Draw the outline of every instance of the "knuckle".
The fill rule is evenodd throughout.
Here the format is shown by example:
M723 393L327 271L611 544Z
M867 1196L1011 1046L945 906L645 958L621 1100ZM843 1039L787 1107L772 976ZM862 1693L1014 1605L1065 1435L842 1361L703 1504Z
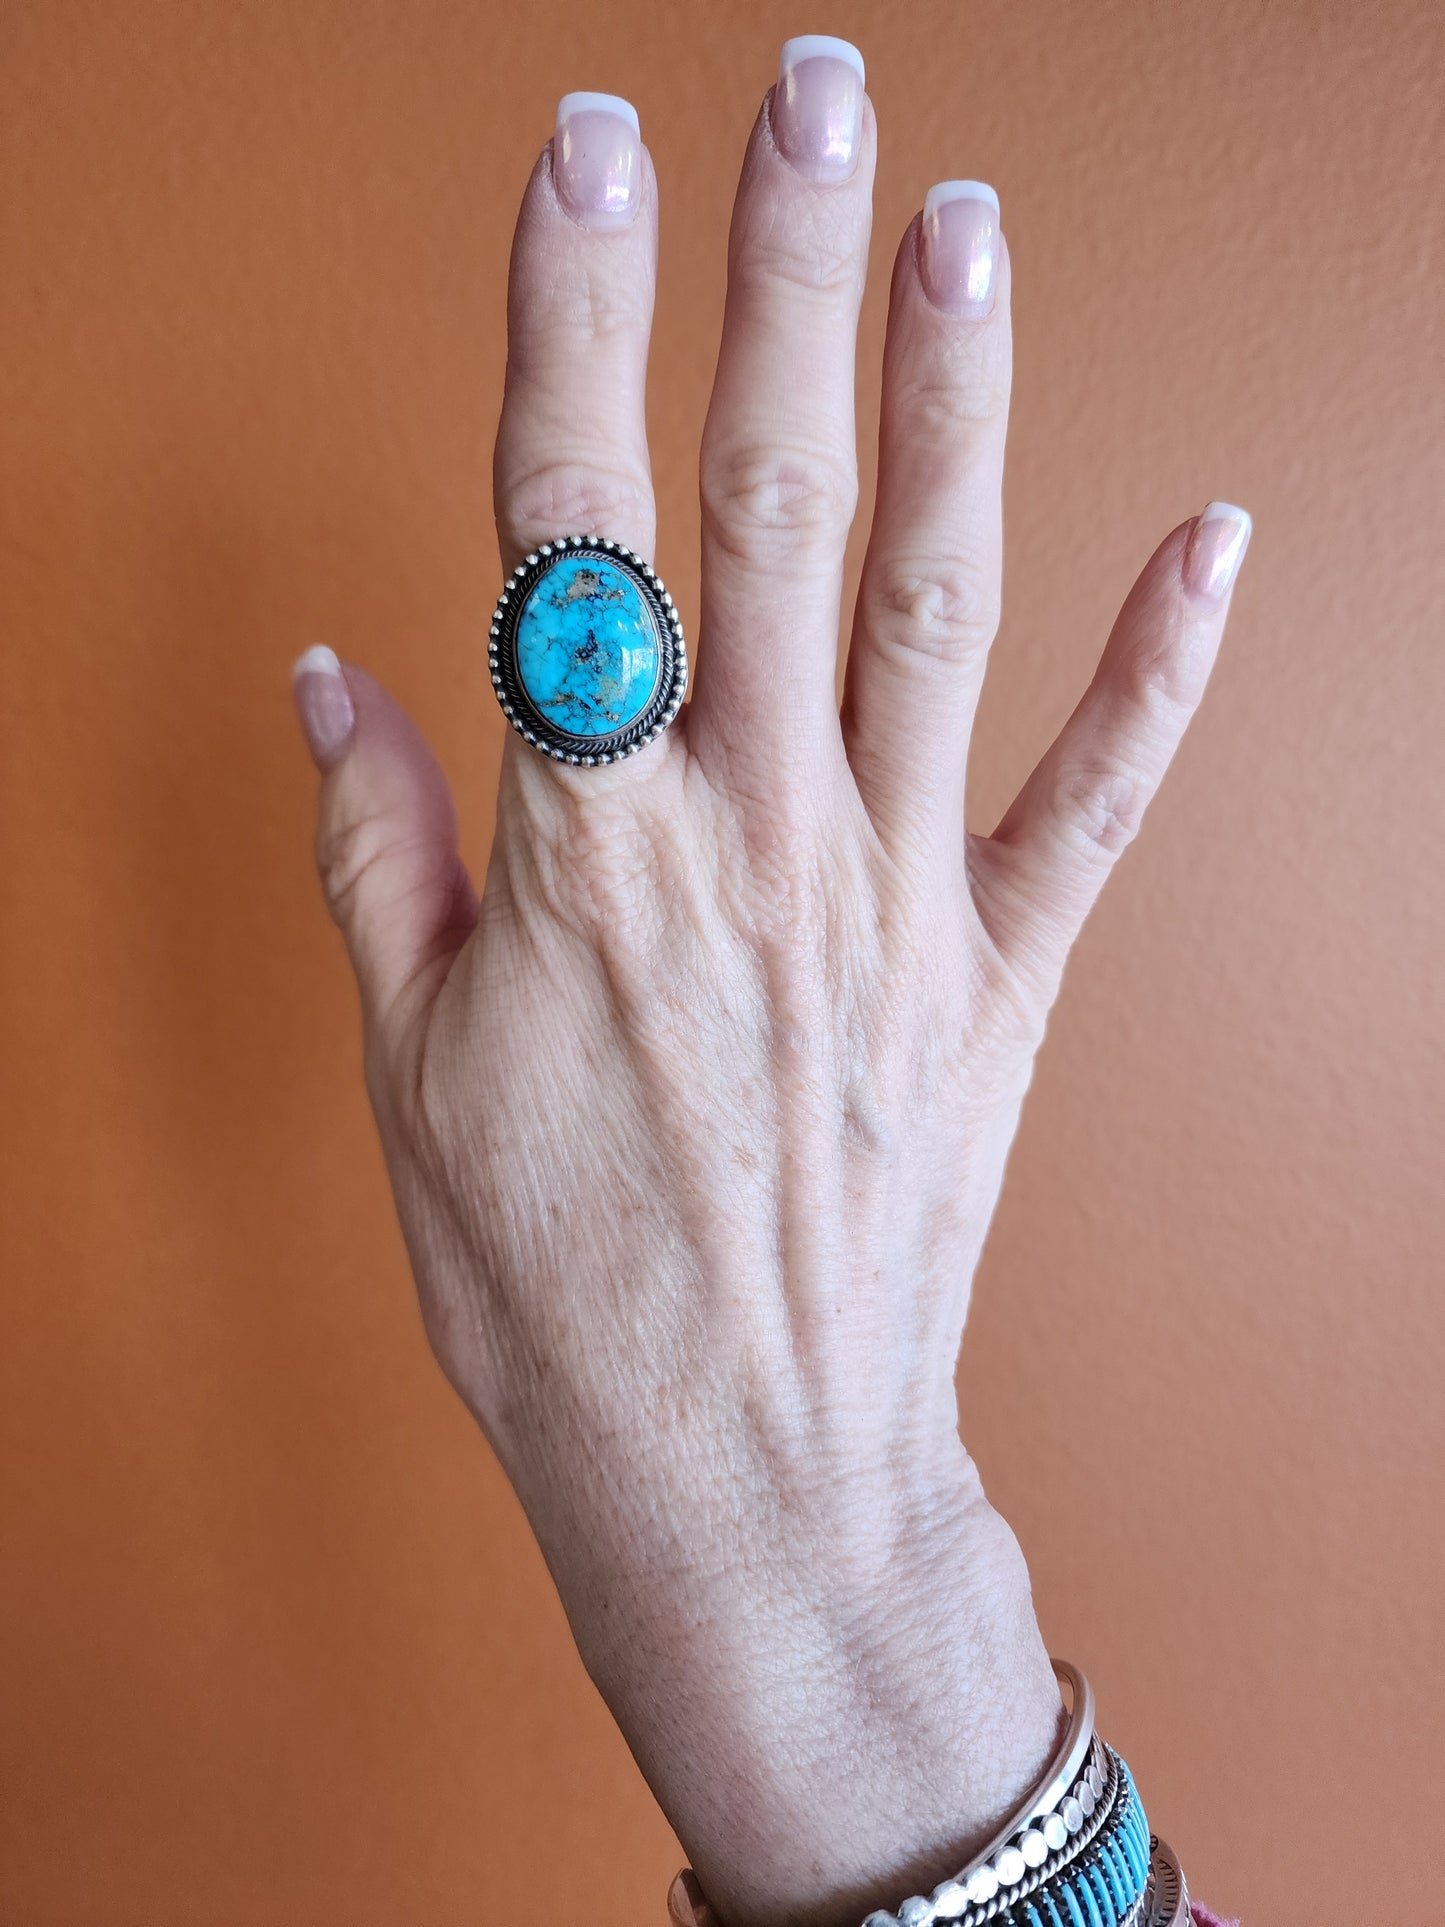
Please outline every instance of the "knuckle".
M564 245L560 256L555 245L544 242L527 263L512 296L508 344L510 372L545 378L592 346L615 343L625 355L647 339L652 305L652 277L638 273L634 264L609 258L594 259Z
M746 294L765 299L773 295L793 301L800 295L816 295L831 303L854 299L861 277L861 244L856 210L825 198L805 205L789 198L781 203L768 202L744 227L735 240L731 270L733 284Z
M635 546L650 546L655 511L649 478L623 470L610 470L575 459L543 463L506 482L499 522L505 543L523 551L558 534L605 534Z
M869 596L877 638L886 646L892 642L935 659L955 663L986 653L998 631L1001 609L997 572L976 556L960 554L950 558L916 559L893 557L877 566Z
M1094 862L1111 863L1137 836L1153 787L1142 773L1120 762L1082 765L1069 772L1062 782L1057 803L1057 818L1062 838L1069 846Z
M858 492L856 467L839 456L821 451L785 450L748 444L709 450L703 464L701 483L702 512L711 535L724 551L745 561L776 546L791 547L840 544L854 516Z
M540 327L540 346L550 346L555 354L573 356L582 347L619 341L625 349L637 340L646 340L651 300L637 275L593 272L558 290L555 310Z
M570 834L560 845L540 853L538 867L541 895L560 919L576 928L627 934L644 922L655 895L659 856L633 824L610 822L588 824L579 811Z
M1122 693L1131 710L1148 726L1177 735L1199 704L1208 676L1212 652L1186 624L1176 620L1166 620L1148 629L1133 649L1121 675Z
M979 350L978 345L957 339L936 344L924 370L903 386L898 399L903 412L921 436L945 445L961 431L995 424L1007 417L1011 388L1011 370L1007 355Z
M505 856L517 900L542 906L553 923L592 943L608 943L620 955L633 948L641 958L651 955L655 906L666 899L681 875L680 832L667 816L641 809L625 791L598 795L552 780L573 771L540 771L525 811L526 834L506 837Z
M353 921L358 902L377 870L395 854L386 822L380 814L365 813L342 822L326 821L319 827L316 842L316 865L324 897L335 923L344 928Z

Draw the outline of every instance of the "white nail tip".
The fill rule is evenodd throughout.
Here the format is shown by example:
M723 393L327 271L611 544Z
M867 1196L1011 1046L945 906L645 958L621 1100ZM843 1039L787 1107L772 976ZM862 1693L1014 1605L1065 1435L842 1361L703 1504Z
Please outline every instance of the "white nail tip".
M978 201L990 206L997 218L1000 210L999 198L996 191L986 183L968 180L952 180L937 183L930 187L925 198L923 209L924 220L928 220L939 207L958 201Z
M1252 518L1246 509L1221 501L1212 501L1204 507L1197 519L1201 523L1218 520L1227 520L1237 522L1246 536L1252 531Z
M324 645L316 645L307 649L295 662L292 672L293 680L308 674L315 674L341 678L343 673L339 659L332 649Z
M858 49L844 39L826 35L803 35L786 40L782 48L779 67L779 79L784 79L791 70L806 60L820 57L840 60L851 66L857 74L860 82L866 84L864 61Z
M602 93L584 91L568 93L558 103L556 123L559 129L574 115L586 112L608 114L621 118L629 124L634 134L640 135L639 117L634 106L623 98Z

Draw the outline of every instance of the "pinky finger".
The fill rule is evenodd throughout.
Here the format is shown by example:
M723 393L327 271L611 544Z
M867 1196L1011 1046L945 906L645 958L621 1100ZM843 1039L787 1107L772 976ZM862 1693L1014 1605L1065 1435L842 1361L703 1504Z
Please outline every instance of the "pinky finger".
M1051 996L1068 953L1120 853L1133 839L1204 692L1221 640L1231 593L1252 529L1247 512L1218 501L1168 536L1146 566L1120 613L1090 688L993 833L973 847L974 890L980 916L1001 954Z
M400 1089L413 1088L412 1059L428 1008L477 918L477 900L458 851L456 818L446 779L416 727L383 689L360 668L342 665L329 648L309 649L292 671L298 719L321 777L316 844L317 865L328 908L345 941L358 986L369 1047L368 1065L400 1072Z

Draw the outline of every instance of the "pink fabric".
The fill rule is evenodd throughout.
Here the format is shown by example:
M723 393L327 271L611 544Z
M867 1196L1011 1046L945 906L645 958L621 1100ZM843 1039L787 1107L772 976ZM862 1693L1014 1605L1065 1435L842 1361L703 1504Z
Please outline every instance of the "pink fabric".
M1227 1919L1216 1915L1198 1901L1191 1901L1191 1911L1196 1927L1240 1927L1240 1921Z

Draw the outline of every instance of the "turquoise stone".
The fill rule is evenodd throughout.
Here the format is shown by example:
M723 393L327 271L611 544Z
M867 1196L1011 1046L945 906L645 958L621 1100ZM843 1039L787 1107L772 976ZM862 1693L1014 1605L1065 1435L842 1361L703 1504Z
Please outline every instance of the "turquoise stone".
M515 647L518 679L531 703L558 730L577 737L602 737L624 728L643 713L656 690L663 656L653 618L634 580L620 565L594 554L570 554L557 559L528 591L518 616Z

